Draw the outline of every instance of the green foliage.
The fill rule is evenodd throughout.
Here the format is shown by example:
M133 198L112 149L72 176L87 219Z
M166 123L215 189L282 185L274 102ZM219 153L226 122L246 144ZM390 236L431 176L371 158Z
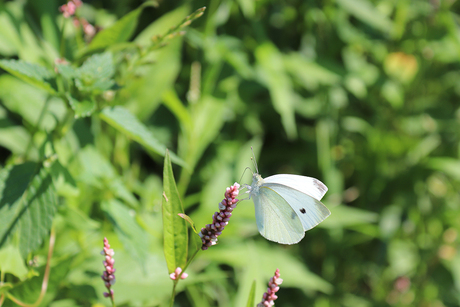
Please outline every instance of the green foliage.
M138 1L91 1L76 9L76 21L61 15L56 0L18 1L3 2L0 8L0 284L0 306L15 306L14 299L39 306L85 306L110 303L102 294L106 288L100 279L102 238L107 237L115 253L115 302L120 306L255 306L276 267L283 279L276 306L351 306L459 306L460 300L459 212L460 208L460 115L458 2L448 1L339 0L335 1L210 1L207 9L200 0L146 2L137 8ZM250 183L250 172L242 173L251 163L251 145L263 177L279 173L294 173L318 178L330 188L323 201L333 214L295 246L282 246L264 240L257 232L252 201L240 201L216 246L201 252L200 228L210 223L226 188L234 182ZM190 277L172 282L168 275L180 266ZM45 295L39 299L47 263L51 266ZM49 239L51 228L56 234L55 246ZM47 261L49 246L54 247L51 261Z
M177 267L184 268L187 261L188 245L188 239L187 228L185 220L180 217L179 214L183 214L183 206L175 182L170 159L169 153L167 150L165 157L163 175L163 185L164 191L163 198L162 211L163 221L164 251L169 273L172 273Z

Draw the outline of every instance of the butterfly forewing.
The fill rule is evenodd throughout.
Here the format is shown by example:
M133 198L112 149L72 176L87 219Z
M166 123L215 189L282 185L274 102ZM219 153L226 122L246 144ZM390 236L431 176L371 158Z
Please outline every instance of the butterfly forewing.
M294 210L297 215L300 219L303 226L304 231L311 229L317 225L330 215L330 210L318 200L305 193L303 193L289 186L283 184L273 183L268 183L265 181L261 188L268 188L274 191L288 203L292 210Z
M328 189L322 182L315 178L297 175L285 174L280 174L278 175L274 175L263 179L265 183L271 183L282 184L291 188L295 189L316 199L320 201Z
M301 221L298 216L284 198L280 196L277 192L269 188L270 187L261 186L257 195L253 195L257 224L259 231L266 239L284 244L293 244L299 242L304 237L305 231Z

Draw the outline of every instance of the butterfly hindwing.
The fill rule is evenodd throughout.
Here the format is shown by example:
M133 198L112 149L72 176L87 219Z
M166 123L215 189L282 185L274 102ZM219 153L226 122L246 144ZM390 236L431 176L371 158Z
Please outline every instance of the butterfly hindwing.
M258 194L253 196L253 200L255 205L256 217L258 229L262 236L272 241L284 244L293 244L299 242L304 237L305 233L304 226L292 207L278 193L269 187L261 186Z
M297 215L300 219L303 226L304 231L311 229L317 225L330 215L330 210L318 200L296 189L286 185L277 183L268 183L265 179L265 183L261 186L264 188L268 188L274 191L288 203L292 210L294 210Z

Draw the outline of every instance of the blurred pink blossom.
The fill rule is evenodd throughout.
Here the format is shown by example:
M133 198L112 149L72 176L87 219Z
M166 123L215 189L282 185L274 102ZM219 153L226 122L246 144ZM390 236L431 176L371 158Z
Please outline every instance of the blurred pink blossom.
M179 266L174 272L170 274L170 277L172 280L176 280L180 275L180 279L184 279L188 277L188 274L184 272L184 274L183 272L181 276L182 269Z
M110 245L107 238L104 238L103 243L104 241L104 246L103 251L100 253L105 256L105 260L103 262L105 269L102 276L101 277L104 281L106 288L107 286L108 292L103 293L104 297L110 297L113 302L114 297L114 293L111 287L115 282L115 278L114 274L116 270L113 266L114 265L114 261L113 257L114 253L113 249L110 248Z
M279 286L283 281L280 277L279 269L276 269L274 276L270 279L267 290L263 295L263 299L262 299L261 303L258 304L257 307L264 307L273 306L275 301L278 297L274 294L279 290Z

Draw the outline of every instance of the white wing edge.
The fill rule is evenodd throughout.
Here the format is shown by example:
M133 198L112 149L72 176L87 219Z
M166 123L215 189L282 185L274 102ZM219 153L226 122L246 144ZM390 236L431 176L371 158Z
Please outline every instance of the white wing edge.
M263 179L265 183L270 183L282 185L286 186L308 195L316 199L317 200L321 200L327 191L328 189L324 183L317 179L310 177L298 175L286 174L281 174L277 175L273 175Z

